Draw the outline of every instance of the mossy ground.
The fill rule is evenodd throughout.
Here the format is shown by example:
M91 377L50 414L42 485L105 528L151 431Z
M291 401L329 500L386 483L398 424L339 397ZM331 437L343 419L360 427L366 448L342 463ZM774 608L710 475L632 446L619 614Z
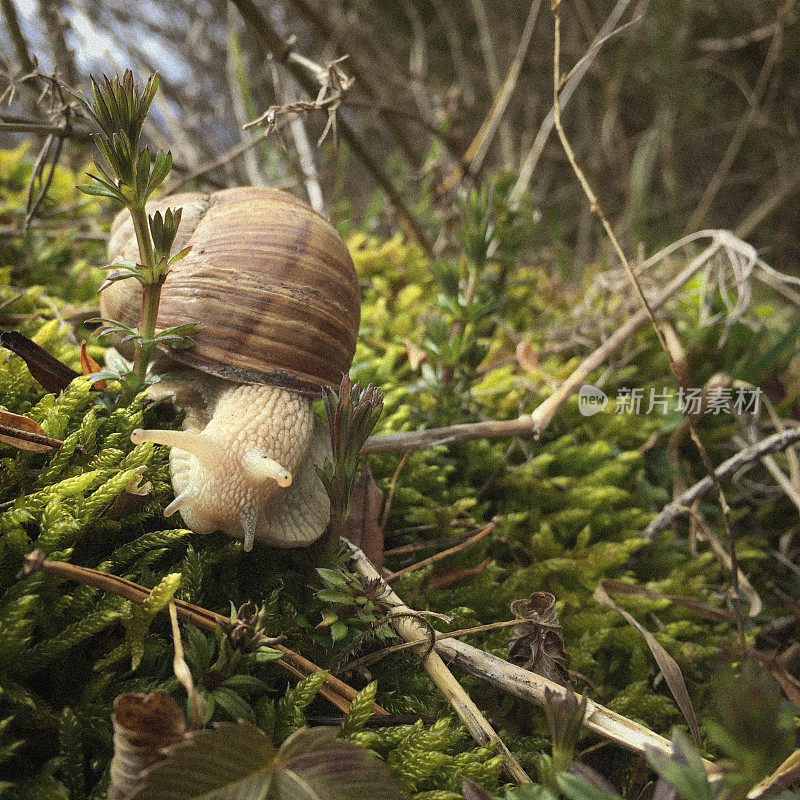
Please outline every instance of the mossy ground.
M44 456L0 445L0 714L0 759L9 798L103 798L112 749L110 716L114 698L124 691L167 691L183 702L184 693L172 675L172 645L166 615L138 619L131 604L113 595L39 574L22 583L14 578L25 554L38 547L52 558L115 573L150 588L180 572L179 597L224 614L248 601L268 603L270 631L325 669L338 662L340 676L359 689L376 680L378 702L392 713L434 716L441 721L372 731L353 718L347 734L385 757L395 775L418 800L459 798L461 774L498 792L502 760L486 748L476 748L409 652L385 657L365 670L347 672L347 662L386 645L380 614L315 596L324 583L314 569L327 562L316 548L290 552L257 547L250 554L221 534L201 538L161 514L172 497L165 448L129 443L133 428L154 423L163 410L139 398L122 406L114 387L96 392L87 378L76 379L59 397L45 392L16 356L0 362L0 408L31 417L65 446ZM509 603L541 590L554 594L576 682L594 699L664 735L683 720L642 637L618 615L591 598L600 580L616 578L725 607L728 577L707 547L690 548L683 523L649 543L641 532L670 498L674 466L668 458L668 441L680 415L603 413L583 417L573 397L538 441L480 440L412 452L398 474L386 532L388 546L456 534L499 516L498 528L478 545L437 565L402 576L395 588L415 608L449 615L458 629L511 618ZM492 321L467 319L461 350L453 356L440 344L458 312L447 303L446 281L419 249L398 236L384 241L355 231L348 240L363 285L362 331L351 376L386 391L380 433L485 419L509 419L533 410L591 347L591 341L554 349L554 332L595 324L597 332L619 323L627 312L610 297L586 305L583 320L574 320L586 289L564 290L546 262L520 260L502 283L488 264L484 301L496 304ZM0 242L0 323L12 325L77 370L82 336L100 361L104 348L61 313L91 299L100 283L101 248L33 231L28 238ZM226 658L219 640L195 630L186 630L187 656L214 720L251 719L278 741L304 722L303 712L330 716L332 708L316 697L317 678L294 687L275 663ZM762 624L786 614L771 587L796 595L800 578L775 562L772 552L797 517L788 500L757 470L751 485L730 488L740 564L764 602L762 615L745 623L750 644ZM620 601L677 659L701 719L708 718L716 670L737 657L734 626L711 622L667 600L625 598ZM780 339L787 312L767 304L754 312L763 334L740 330L720 349L720 329L697 327L697 300L687 296L673 309L685 347L691 348L693 377L701 381L751 350L764 354ZM537 754L549 746L542 714L466 676L462 681L528 769L535 773ZM645 328L616 353L611 367L593 376L611 397L622 386L674 386L654 335ZM30 164L21 152L0 153L0 200L16 209ZM703 433L715 462L732 453L733 419L723 415L702 420ZM623 792L632 782L633 757L606 746L603 771ZM794 392L785 359L762 368L760 378L780 387L786 410ZM377 484L387 490L402 455L380 454L369 459ZM471 637L471 643L503 657L511 632L500 630ZM74 201L76 175L69 174L51 189L54 206ZM537 367L527 369L512 354L523 339L543 354ZM681 466L697 480L704 474L689 443L680 448ZM719 533L722 525L710 497L701 509ZM336 613L343 626L317 628L325 613ZM426 354L421 365L408 356L412 344ZM153 487L145 496L129 491L146 481ZM394 557L388 563L395 570L411 562Z

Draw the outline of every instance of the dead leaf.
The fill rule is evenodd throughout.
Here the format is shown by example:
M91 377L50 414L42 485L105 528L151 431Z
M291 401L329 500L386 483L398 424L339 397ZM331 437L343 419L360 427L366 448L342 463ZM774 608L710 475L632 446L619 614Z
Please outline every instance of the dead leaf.
M63 441L48 437L42 427L32 419L6 411L0 410L0 442L7 444L21 450L40 453L46 453L63 445Z
M536 351L531 343L526 341L521 341L516 348L516 355L517 361L521 368L529 372L535 372L539 371L541 367L539 359Z
M667 600L683 607L712 622L732 622L736 621L736 615L732 612L709 605L693 598L661 594L645 587L635 585L618 580L608 579L603 582L606 591L615 594L622 594L645 597L651 599L660 599Z
M700 739L698 722L680 669L677 663L649 631L642 626L628 613L615 604L608 594L606 588L607 583L611 591L615 591L612 581L602 581L596 589L594 595L596 601L620 614L633 628L643 636L657 663L677 704L688 724L696 745L700 748Z
M383 493L373 478L366 459L362 463L362 468L351 495L350 511L346 525L349 540L362 550L376 568L380 570L382 565L384 546L384 533L381 523L380 516L383 499Z
M49 392L59 393L70 384L79 374L54 357L43 348L24 335L14 331L2 331L0 335L0 345L11 351L24 360L32 376Z
M88 354L86 341L84 339L81 343L80 359L82 371L84 375L89 375L101 371L101 366ZM93 384L93 388L100 390L104 390L107 388L106 381L99 381Z
M414 371L417 371L423 363L427 362L428 356L426 352L408 339L403 339L403 344L406 350L406 354L409 365Z
M114 736L114 754L110 769L111 783L107 800L127 800L137 788L142 770L164 759L163 749L183 740L186 730L184 718L179 706L173 699L164 693L157 692L149 695L127 693L116 698L113 718Z
M566 650L563 633L555 608L556 598L549 592L533 592L529 600L517 600L511 603L511 612L523 622L513 628L513 635L509 645L508 658L509 662L549 679L563 686L567 686L570 682L569 669L569 656Z

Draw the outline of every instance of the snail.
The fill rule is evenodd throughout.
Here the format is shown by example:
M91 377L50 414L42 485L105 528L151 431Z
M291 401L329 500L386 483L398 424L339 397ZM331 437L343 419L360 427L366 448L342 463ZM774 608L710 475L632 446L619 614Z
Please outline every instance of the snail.
M186 412L182 430L136 430L131 437L135 444L147 441L170 446L170 470L175 498L163 512L168 516L179 509L187 526L199 534L219 530L244 542L244 550L251 550L254 541L281 547L306 546L323 534L329 518L329 500L315 470L331 452L327 427L314 419L311 400L327 386L337 386L351 366L360 320L359 289L355 269L346 245L325 219L292 195L271 188L240 187L207 194L183 193L148 204L148 212L180 207L184 210L173 250L192 246L188 256L174 264L163 286L157 324L159 329L187 323L198 325L192 348L168 351L169 371L184 380L166 379L150 388L152 398L171 396ZM142 290L136 281L114 281L101 295L101 314L134 327L138 321ZM139 261L132 220L125 210L113 221L109 247L111 261Z

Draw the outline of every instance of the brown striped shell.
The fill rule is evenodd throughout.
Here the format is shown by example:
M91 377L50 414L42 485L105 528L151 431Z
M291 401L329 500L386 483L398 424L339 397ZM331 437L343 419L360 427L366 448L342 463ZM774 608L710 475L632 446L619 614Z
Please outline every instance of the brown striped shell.
M272 189L242 186L209 194L183 193L148 204L148 212L183 207L182 222L172 252L191 245L189 256L175 263L163 286L157 326L162 329L192 322L200 328L190 349L169 351L172 359L215 376L241 383L278 385L308 395L319 395L320 387L339 384L343 373L348 373L354 353L360 320L359 286L350 253L338 234L319 214L290 194ZM139 320L141 288L131 279L112 283L101 295L101 314L134 327ZM129 212L122 212L114 219L109 247L110 262L138 261L138 251Z

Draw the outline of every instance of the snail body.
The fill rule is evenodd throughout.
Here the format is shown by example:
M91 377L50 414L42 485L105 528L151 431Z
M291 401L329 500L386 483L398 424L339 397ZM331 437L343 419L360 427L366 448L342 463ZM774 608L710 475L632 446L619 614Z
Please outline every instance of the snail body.
M163 328L191 322L199 326L192 348L168 352L183 380L165 380L150 388L152 397L171 396L186 412L182 431L140 430L131 435L134 442L151 441L171 447L170 468L176 498L165 510L166 516L180 509L186 525L200 534L220 530L243 541L249 551L254 541L286 547L310 544L324 532L329 516L328 498L315 472L330 453L327 428L314 420L310 404L325 386L337 385L352 361L360 316L357 277L346 246L327 222L295 197L272 189L238 188L205 195L195 193L171 196L147 207L149 212L182 206L183 214L174 249L192 246L188 257L175 263L163 286L157 326ZM101 295L101 312L128 325L137 324L141 288L131 280L112 283ZM133 226L126 211L115 219L108 252L112 260L138 260Z

